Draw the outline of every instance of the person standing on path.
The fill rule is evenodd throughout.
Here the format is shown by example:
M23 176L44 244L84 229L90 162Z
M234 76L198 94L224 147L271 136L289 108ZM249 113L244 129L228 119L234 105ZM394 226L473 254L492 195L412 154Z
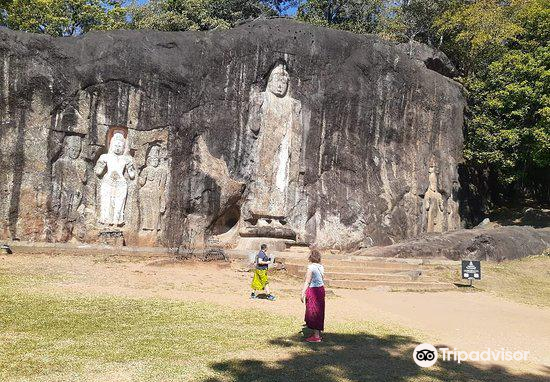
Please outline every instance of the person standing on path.
M270 261L270 259L267 255L267 244L262 244L259 252L255 258L255 267L254 276L252 282L252 292L250 296L251 299L255 299L258 298L256 294L259 291L264 291L267 295L267 299L271 301L275 301L275 296L272 295L269 290L269 284L267 272Z
M323 276L324 276L324 268L321 264L321 253L317 250L312 250L309 257L310 264L308 266L304 285L301 296L301 301L306 305L305 320L306 326L313 330L313 334L304 340L307 342L322 342L321 333L324 329L325 303L325 292Z

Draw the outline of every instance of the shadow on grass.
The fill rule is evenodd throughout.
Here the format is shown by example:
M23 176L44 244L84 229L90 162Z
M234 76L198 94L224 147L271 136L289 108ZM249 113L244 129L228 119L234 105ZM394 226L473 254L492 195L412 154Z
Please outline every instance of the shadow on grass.
M548 377L531 374L513 374L498 365L479 367L469 364L438 360L435 366L430 368L422 368L413 363L412 354L418 343L413 337L397 335L389 335L378 337L366 333L352 334L333 334L327 333L322 343L308 344L303 343L300 334L290 338L281 338L270 341L270 344L289 350L289 358L272 362L254 359L244 360L240 359L216 363L211 366L213 370L223 375L222 379L214 378L205 379L205 382L233 381L276 382L293 382L310 381L314 382L373 381L411 381L420 382L435 381L472 382L477 381L512 382L548 382ZM269 359L270 355L259 339L258 348L258 357ZM435 347L449 347L437 343Z

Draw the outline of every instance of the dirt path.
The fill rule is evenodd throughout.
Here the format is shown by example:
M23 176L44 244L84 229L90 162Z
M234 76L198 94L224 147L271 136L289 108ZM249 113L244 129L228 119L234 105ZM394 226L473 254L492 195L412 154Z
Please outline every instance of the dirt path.
M504 363L507 367L548 373L550 369L550 309L530 306L508 301L485 293L444 292L436 293L417 293L373 291L336 290L330 296L327 305L327 322L329 332L331 322L372 320L396 324L421 331L437 346L441 345L466 351L496 349L529 351L529 363ZM304 307L299 301L300 281L284 276L275 276L272 281L272 286L279 299L275 302L248 299L251 274L237 271L236 267L221 267L215 264L177 263L162 261L140 261L104 256L87 256L13 255L0 257L0 271L25 275L50 275L36 287L44 290L92 295L113 295L135 297L149 297L212 302L239 308L256 307L270 312L301 317Z

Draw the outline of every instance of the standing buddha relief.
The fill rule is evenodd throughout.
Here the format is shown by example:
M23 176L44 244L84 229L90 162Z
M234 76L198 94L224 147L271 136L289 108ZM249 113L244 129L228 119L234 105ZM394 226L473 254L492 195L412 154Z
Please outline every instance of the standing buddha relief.
M78 220L83 208L83 199L84 187L86 183L86 166L84 160L80 157L82 144L81 136L69 135L64 138L62 156L52 165L52 177L53 181L51 206L58 219L62 219L68 222L74 222Z
M302 113L300 101L289 96L289 85L290 77L285 65L281 63L275 66L270 73L265 91L252 96L251 105L249 112L248 126L255 139L255 167L252 172L252 182L248 199L243 209L244 220L256 222L257 227L281 227L292 228L287 225L290 212L296 202L297 192L299 188L300 156L302 140Z
M115 131L109 143L108 153L100 156L97 162L94 170L96 175L101 179L99 194L99 202L100 210L99 223L106 225L111 225L120 226L124 224L124 212L128 190L128 182L126 176L132 181L136 175L132 157L129 154L127 142L123 131Z
M435 166L430 166L429 173L429 186L424 196L423 205L423 209L427 217L426 232L444 232L444 213L445 209L444 204L444 199L438 188L438 178Z
M158 145L151 146L147 155L146 166L141 172L139 177L140 225L141 229L147 231L157 231L161 229L161 221L166 209L166 197L168 170L161 155L161 147Z

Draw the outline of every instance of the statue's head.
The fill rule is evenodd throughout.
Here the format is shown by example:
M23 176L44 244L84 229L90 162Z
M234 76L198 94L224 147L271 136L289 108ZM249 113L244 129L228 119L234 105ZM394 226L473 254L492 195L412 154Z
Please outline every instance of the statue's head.
M66 154L69 158L74 160L78 158L80 154L81 150L81 138L78 136L66 136L65 139L65 152Z
M160 163L160 147L155 145L150 148L147 158L147 165L150 166L154 167L158 167Z
M123 155L124 153L125 148L126 140L123 134L119 132L115 132L112 137L111 139L110 146L110 152L111 152L117 155Z
M268 90L275 95L279 97L284 97L288 89L289 79L289 75L283 64L278 64L271 72L269 78L267 86Z

